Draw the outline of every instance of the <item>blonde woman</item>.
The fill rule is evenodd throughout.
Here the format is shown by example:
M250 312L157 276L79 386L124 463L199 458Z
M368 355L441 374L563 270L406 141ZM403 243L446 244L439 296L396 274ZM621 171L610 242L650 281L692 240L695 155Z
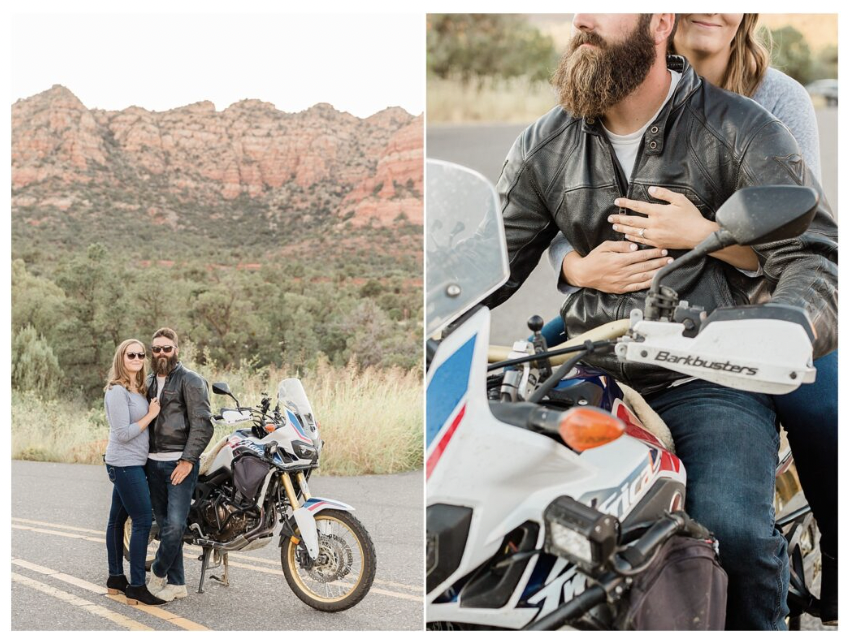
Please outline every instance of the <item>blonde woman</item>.
M107 473L113 484L112 503L107 525L106 539L109 574L107 585L109 594L125 593L128 604L160 605L166 602L148 593L145 578L145 561L149 534L152 522L152 507L144 468L149 450L148 426L158 414L160 407L156 397L148 404L146 397L145 347L139 340L131 339L121 343L115 353L105 389L105 408L110 427L110 435L105 457ZM130 543L130 582L123 573L123 535L127 517L132 518L132 531Z
M811 99L802 85L770 65L769 43L763 40L757 28L758 14L678 14L670 54L683 55L704 80L753 99L785 125L795 137L807 167L820 182L820 153L817 121ZM648 289L656 271L669 262L668 249L689 250L717 228L684 196L659 186L648 192L659 201L653 205L621 198L615 204L640 214L612 214L608 219L623 239L603 244L582 258L560 235L553 242L549 253L552 265L560 275L559 291L569 293L585 286L618 294ZM817 381L786 395L773 397L777 418L787 432L801 483L822 535L821 620L830 626L837 623L838 496L837 491L837 351L816 359ZM712 254L750 278L763 275L752 248L735 246ZM545 325L542 332L550 346L568 339L560 315ZM636 250L638 243L651 250Z

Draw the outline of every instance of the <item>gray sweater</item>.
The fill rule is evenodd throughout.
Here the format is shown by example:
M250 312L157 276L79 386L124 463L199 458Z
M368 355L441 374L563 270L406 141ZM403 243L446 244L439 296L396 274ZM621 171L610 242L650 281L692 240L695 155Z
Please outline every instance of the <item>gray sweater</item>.
M120 385L113 385L105 394L105 407L107 419L110 425L110 434L105 456L106 464L122 467L143 465L147 462L149 447L148 428L141 429L137 422L148 413L148 403L145 397L138 393L132 393Z
M759 88L751 98L786 125L798 143L806 166L811 170L817 181L821 182L820 151L817 121L814 107L810 97L806 90L799 82L780 71L769 67Z

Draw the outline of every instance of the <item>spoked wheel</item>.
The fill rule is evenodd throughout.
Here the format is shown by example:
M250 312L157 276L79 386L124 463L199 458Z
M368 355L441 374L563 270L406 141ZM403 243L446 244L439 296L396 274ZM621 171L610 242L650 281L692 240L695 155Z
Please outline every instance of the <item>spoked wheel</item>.
M329 612L336 612L352 607L364 598L373 583L376 569L376 558L374 546L368 533L358 520L349 513L335 510L326 510L315 516L318 535L319 553L316 561L310 559L304 545L289 538L283 545L281 551L282 570L291 589L306 604L318 610Z
M159 540L155 539L158 533L158 526L154 519L148 539L148 550L145 565L146 570L150 571L153 562L158 548ZM128 517L125 524L123 538L123 551L124 557L128 562L130 559L129 549L132 530L132 519ZM152 552L151 550L150 543L155 543Z

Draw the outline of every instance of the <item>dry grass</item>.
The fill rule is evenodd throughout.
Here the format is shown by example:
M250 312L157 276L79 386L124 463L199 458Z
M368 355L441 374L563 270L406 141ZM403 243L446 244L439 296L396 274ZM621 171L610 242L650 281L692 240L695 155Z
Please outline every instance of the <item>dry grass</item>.
M458 80L446 80L430 77L427 84L427 124L451 124L483 122L514 123L525 123L535 120L544 114L557 103L551 85L543 81L530 81L524 78L496 82L485 79L479 89L475 82L464 84Z
M359 369L353 366L338 368L319 363L316 370L301 378L319 424L325 446L319 471L323 474L338 475L387 474L421 468L423 461L422 379L420 372L395 369ZM43 401L33 394L14 392L12 404L12 459L101 464L109 432L102 406L89 408L81 402ZM293 374L280 369L256 372L247 367L226 371L211 368L203 372L210 382L226 381L242 405L257 405L262 391L267 392L274 398L278 381ZM213 410L233 404L229 398L212 395ZM216 427L214 441L230 431L226 428Z
M351 367L346 370L335 369L318 373L314 379L304 379L304 385L311 399L326 447L322 457L322 472L343 475L366 474L385 474L420 468L423 463L423 407L421 374L416 371L407 372L399 369L381 370L370 369L360 370Z
M71 462L95 464L103 463L100 455L105 452L108 431L103 410L89 409L79 401L42 400L32 393L12 392L12 458L37 461Z
M427 124L518 123L528 123L537 119L555 105L555 98L551 87L545 82L532 82L524 78L497 82L485 79L482 89L478 90L474 81L465 86L459 80L445 80L428 76L427 83ZM836 14L760 14L759 24L774 30L790 25L802 33L812 52L816 54L825 47L838 44ZM527 14L528 21L544 34L552 38L558 51L564 50L570 38L573 14Z

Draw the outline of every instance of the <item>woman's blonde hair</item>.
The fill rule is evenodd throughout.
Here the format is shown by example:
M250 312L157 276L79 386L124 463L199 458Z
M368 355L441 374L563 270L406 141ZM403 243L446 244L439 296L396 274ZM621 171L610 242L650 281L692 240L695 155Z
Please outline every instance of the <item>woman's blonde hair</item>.
M114 385L120 385L130 391L135 387L141 394L146 396L146 381L147 375L146 362L136 374L136 384L132 385L130 374L126 369L124 359L127 348L132 344L136 344L140 346L142 350L145 350L145 345L137 339L129 339L120 343L114 355L112 365L109 372L106 385L104 390L108 390Z
M767 29L757 29L759 13L745 13L736 34L730 44L730 58L722 82L718 87L750 97L754 94L761 84L770 63L772 44L771 36ZM674 31L670 39L670 52L674 51L673 41Z
M771 54L771 38L766 29L757 30L758 13L745 13L737 32L730 45L731 50L728 64L721 87L728 90L750 97L754 94L759 87L769 66Z

